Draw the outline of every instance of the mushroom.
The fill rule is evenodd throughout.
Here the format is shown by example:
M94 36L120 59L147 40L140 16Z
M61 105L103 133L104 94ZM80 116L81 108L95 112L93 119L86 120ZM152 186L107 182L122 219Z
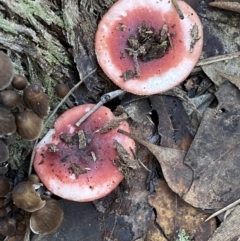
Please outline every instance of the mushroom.
M1 234L5 236L13 236L15 234L16 230L16 223L14 218L0 218L0 234Z
M38 138L41 133L43 126L43 120L39 118L37 114L30 110L27 110L17 114L16 117L17 132L23 139L28 140L34 140Z
M10 189L10 185L8 179L6 177L2 176L0 176L0 197L3 197L7 195Z
M7 160L9 157L9 152L8 148L1 139L0 141L0 164L6 161L7 161Z
M11 82L13 87L18 90L23 90L27 87L28 81L25 76L17 74L15 75L14 76L12 82Z
M23 94L23 100L26 107L31 109L42 119L46 118L48 114L49 108L49 100L48 96L44 93L42 86L38 84L31 84L26 88L24 89Z
M7 108L12 108L19 107L20 111L21 110L23 109L22 104L22 96L19 94L14 90L4 90L0 92L0 103Z
M63 98L69 93L70 89L68 85L66 84L64 84L60 83L62 84L57 84L55 87L56 95L57 93L58 97ZM68 97L65 101L69 108L75 107L74 106L70 99Z
M34 212L44 207L44 206L46 202L43 200L41 198L34 188L34 184L30 182L26 181L22 181L24 182L20 182L19 184L15 186L12 192L13 203L19 208L21 208L29 212Z
M33 232L37 234L47 235L55 231L61 224L63 220L63 216L64 216L62 207L61 207L57 201L51 198L45 198L46 204L43 208L37 211L32 213L30 220L30 227L32 231Z
M185 19L180 19L171 1L167 0L155 1L157 0L140 0L136 2L127 0L120 0L115 3L103 17L99 23L95 38L95 50L99 64L108 77L123 90L140 95L150 95L166 91L176 86L186 79L198 60L202 50L203 40L203 34L202 25L197 15L193 9L183 1L178 1L179 6L183 13Z
M2 90L6 88L11 83L13 76L13 65L10 58L2 51L0 51L0 84L0 90Z
M3 208L4 206L4 199L5 201L4 197L0 197L0 208Z
M0 137L4 136L8 136L12 134L16 131L16 127L15 120L14 116L7 110L0 107L0 124L1 122L0 129Z
M75 124L81 117L94 106L91 104L85 104L70 109L63 113L55 122L54 129L50 130L47 134L38 144L35 148L34 165L35 170L40 179L47 189L56 195L65 199L83 202L97 199L107 195L122 181L123 175L113 163L117 157L117 153L114 147L114 141L116 140L124 146L127 151L131 153L130 148L134 149L135 145L131 139L119 134L116 128L102 134L97 131L108 121L114 118L113 114L107 107L101 107L84 122L78 128ZM119 127L129 130L127 122L123 121Z
M7 216L7 212L6 208L2 207L4 208L0 208L0 218L3 218Z

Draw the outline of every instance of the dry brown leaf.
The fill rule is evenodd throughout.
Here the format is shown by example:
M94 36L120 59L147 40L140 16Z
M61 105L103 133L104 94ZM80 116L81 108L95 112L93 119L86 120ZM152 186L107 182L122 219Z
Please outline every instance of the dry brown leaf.
M153 213L151 218L150 223L147 234L145 240L146 241L168 241L161 232L161 230L156 226L155 221L155 214Z
M224 221L224 222L221 223L220 227L216 230L214 234L208 241L228 241L239 240L240 236L240 218L239 220L240 212L240 206L238 205Z
M240 181L240 166L239 164L240 148L240 92L234 85L229 82L225 82L216 93L216 96L218 100L218 105L216 109L208 109L205 114L194 140L189 150L184 162L191 167L194 173L193 182L190 189L183 197L185 201L196 207L213 211L220 209L240 198L240 189L239 185Z
M176 97L170 96L155 95L150 97L151 104L153 108L158 114L158 132L161 137L161 146L166 147L178 149L187 151L192 141L192 136L189 131L191 127L189 120L187 116L180 100Z
M156 221L167 238L169 240L174 240L180 230L184 230L193 240L197 241L208 240L211 236L216 228L216 222L213 218L210 223L205 223L204 221L209 215L193 207L186 203L170 190L165 181L161 180L156 187L156 192L149 197L149 204L155 208L157 213L157 217Z
M135 135L131 134L119 129L119 132L128 136L132 138L139 143L144 146L156 157L162 168L163 174L169 186L173 191L181 196L187 192L191 185L193 177L193 173L191 168L183 163L184 158L187 152L171 148L167 148L156 145L143 140Z

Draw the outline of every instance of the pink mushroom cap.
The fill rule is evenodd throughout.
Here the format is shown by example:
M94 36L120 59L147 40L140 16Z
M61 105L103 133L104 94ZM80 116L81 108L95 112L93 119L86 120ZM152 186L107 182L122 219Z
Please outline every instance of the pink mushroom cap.
M178 1L179 6L183 13L184 19L180 19L171 1L167 0L140 0L136 1L124 0L120 0L115 3L103 17L99 23L97 32L95 38L95 50L99 64L108 77L117 85L122 89L131 93L141 95L149 95L164 92L176 86L186 79L198 60L202 51L203 41L203 29L199 18L195 11L187 4L182 1ZM173 35L172 39L173 45L162 58L156 59L146 62L144 62L139 59L140 77L135 77L125 81L121 77L124 72L129 69L134 70L134 63L133 58L126 53L125 48L127 48L127 40L132 34L136 36L138 27L143 23L145 23L159 31L165 22L168 25L170 34ZM191 35L194 24L197 26L198 34L195 42L192 51L190 51L191 42L193 39ZM127 27L122 31L118 30L121 24Z
M118 133L116 128L102 134L97 131L108 121L114 117L113 113L106 107L101 107L94 113L83 123L78 128L75 124L81 117L94 106L91 104L85 104L70 109L61 115L56 121L54 126L38 144L35 149L34 166L36 172L47 189L56 195L69 200L83 202L95 200L107 195L122 181L123 176L113 162L117 157L117 152L114 146L114 139L122 144L130 154L130 148L135 149L134 141L127 137ZM84 132L86 140L86 148L79 148L78 134L80 130ZM129 125L124 120L118 128L130 131ZM78 175L73 171L73 167L79 168L85 172ZM71 141L67 142L63 137L70 137Z

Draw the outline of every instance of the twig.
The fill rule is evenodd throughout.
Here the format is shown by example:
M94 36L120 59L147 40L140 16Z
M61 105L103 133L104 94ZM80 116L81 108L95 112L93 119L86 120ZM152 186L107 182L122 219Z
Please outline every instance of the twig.
M232 203L220 210L216 212L207 218L205 221L206 222L222 213L238 205L239 203L240 205L240 199L236 200L236 201Z
M93 70L88 74L80 81L71 89L68 93L59 103L55 108L51 114L45 122L44 125L45 128L46 126L46 125L54 115L60 107L66 100L74 91L76 88L84 82L84 80L94 73L96 70L96 68Z
M180 19L184 19L184 16L179 6L178 1L179 0L172 0L173 5L175 8L178 14Z
M212 57L201 60L197 62L196 66L201 66L217 62L231 59L235 58L240 56L240 52L236 52L234 53L226 54Z
M101 97L100 101L83 116L77 121L75 125L79 127L84 121L98 109L104 104L116 97L121 95L126 92L122 90L115 90L117 91L113 91L105 94Z

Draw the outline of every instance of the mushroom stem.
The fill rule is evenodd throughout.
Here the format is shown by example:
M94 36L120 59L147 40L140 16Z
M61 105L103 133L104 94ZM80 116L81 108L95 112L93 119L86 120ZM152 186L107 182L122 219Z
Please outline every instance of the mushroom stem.
M113 99L116 97L117 97L125 93L125 91L121 90L115 90L117 91L113 91L105 94L101 97L100 101L83 116L77 121L75 125L78 127L90 116L98 109L104 104Z

